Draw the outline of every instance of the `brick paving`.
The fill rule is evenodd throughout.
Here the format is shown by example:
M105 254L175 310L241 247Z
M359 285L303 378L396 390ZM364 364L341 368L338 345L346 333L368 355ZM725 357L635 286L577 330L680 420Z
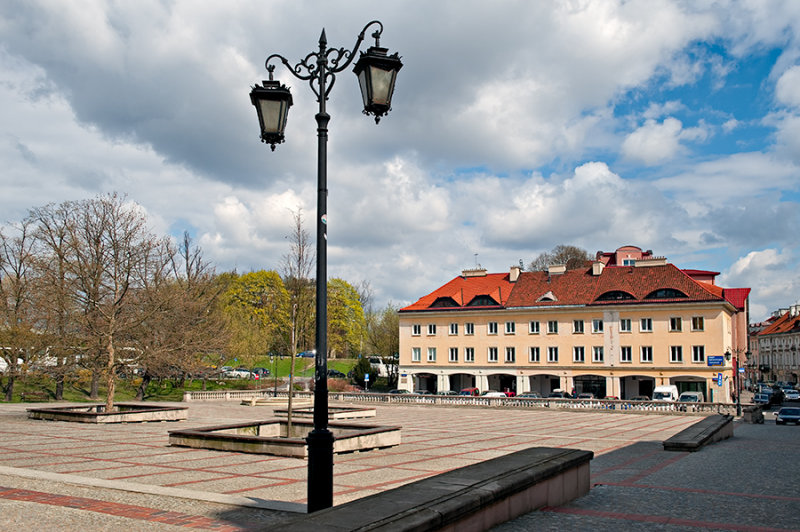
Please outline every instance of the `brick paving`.
M25 409L32 405L0 404L0 530L90 530L126 527L126 531L198 529L219 530L248 530L279 525L306 501L306 460L269 456L169 447L167 430L270 419L271 407L218 403L190 403L188 421L117 425L98 425L28 420ZM741 491L725 487L735 463L697 460L694 456L709 456L707 449L691 455L660 451L660 442L696 421L693 417L602 412L534 410L418 405L378 405L376 418L364 420L366 424L402 425L402 444L394 448L335 456L334 474L334 505L531 446L566 447L595 451L596 457L592 464L594 488L586 498L588 506L572 505L527 515L539 522L512 521L497 530L557 529L573 522L572 528L590 529L580 524L596 521L609 530L641 525L703 528L708 520L702 512L665 525L665 519L680 517L669 503L659 512L641 513L642 507L616 509L604 502L603 494L634 493L634 498L677 500L709 497L725 501ZM688 466L687 477L703 472L702 493L680 491L692 483L671 486L664 474ZM710 449L739 442L741 432L754 447L764 443L752 429L777 428L769 424L761 426L736 426L736 437ZM794 492L765 494L781 498L753 501L784 504L800 516L800 486ZM711 487L704 477L712 466L727 473ZM761 526L773 526L767 514L758 521ZM788 440L782 451L797 451ZM800 475L785 470L783 474L800 480ZM776 427L787 435L795 427Z

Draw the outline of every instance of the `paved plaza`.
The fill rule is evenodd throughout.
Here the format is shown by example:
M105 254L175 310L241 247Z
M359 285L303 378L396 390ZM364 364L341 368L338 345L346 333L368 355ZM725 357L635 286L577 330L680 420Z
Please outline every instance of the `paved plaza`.
M736 530L800 530L800 427L776 427L769 417L765 425L736 424L734 437L694 453L663 452L661 442L699 419L694 417L585 411L563 411L419 405L378 405L377 416L363 423L402 426L402 445L393 448L335 456L334 503L339 504L447 471L532 446L578 448L593 451L591 493L564 507L543 509L497 527L501 531L542 530L668 530L703 529ZM25 410L32 405L0 404L0 530L160 530L199 529L235 531L277 527L305 505L307 462L299 459L174 447L168 446L168 430L272 418L272 407L211 402L190 404L188 421L116 425L110 426L29 420Z

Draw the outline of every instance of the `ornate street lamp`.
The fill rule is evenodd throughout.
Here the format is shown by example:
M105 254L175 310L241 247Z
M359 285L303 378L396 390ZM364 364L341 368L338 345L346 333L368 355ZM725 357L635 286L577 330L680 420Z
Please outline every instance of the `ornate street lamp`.
M269 64L273 59L280 60L294 77L307 82L317 98L319 109L316 115L318 143L318 160L317 175L318 181L316 269L316 336L314 411L314 428L307 437L308 463L307 508L310 513L333 506L333 435L328 429L327 342L327 145L329 116L326 110L326 101L335 82L335 74L342 71L350 65L363 41L368 28L376 24L378 28L372 35L376 44L360 56L354 70L358 78L364 104L364 114L375 116L376 123L389 111L397 73L403 65L397 54L389 56L386 49L380 47L379 39L383 30L382 22L374 20L365 25L351 50L328 48L324 28L319 39L319 51L310 53L294 66L280 54L271 54L265 62L269 80L253 87L250 96L258 114L262 142L269 144L274 152L275 145L283 142L288 110L293 101L288 88L273 80L274 65Z

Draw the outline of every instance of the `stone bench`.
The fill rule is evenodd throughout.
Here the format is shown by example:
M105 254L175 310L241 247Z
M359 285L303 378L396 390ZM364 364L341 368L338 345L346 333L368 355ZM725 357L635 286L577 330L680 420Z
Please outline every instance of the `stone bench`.
M50 402L51 396L47 392L41 391L28 391L20 393L20 398L22 402Z
M704 446L733 436L733 416L727 414L723 415L718 414L706 417L689 427L676 434L663 442L663 449L669 451L687 451L692 452L700 450Z
M307 532L365 530L384 531L483 530L543 507L562 505L587 493L590 487L590 462L594 453L580 450L534 447L444 473L390 490L300 517L280 524L280 531Z

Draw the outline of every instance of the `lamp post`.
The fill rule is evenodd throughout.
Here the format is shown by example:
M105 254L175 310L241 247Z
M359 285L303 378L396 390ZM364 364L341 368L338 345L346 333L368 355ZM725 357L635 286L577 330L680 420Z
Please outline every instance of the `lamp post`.
M734 373L734 383L736 400L737 416L741 416L741 411L740 394L741 392L739 384L740 382L739 371L739 351L740 350L736 349L737 355L734 361L733 369ZM725 356L726 360L730 361L732 356L730 351L726 351Z
M326 111L326 102L335 82L335 75L349 66L363 41L368 28L377 24L377 29L371 34L376 44L361 54L354 68L361 89L365 115L374 115L376 123L389 111L397 73L402 66L399 55L387 55L387 49L379 47L383 24L375 20L365 25L360 33L352 50L328 48L324 28L320 36L318 51L312 52L293 66L280 54L272 54L266 59L265 64L270 79L253 87L250 94L251 102L256 108L260 125L262 142L269 144L274 152L276 144L283 143L288 111L293 102L289 88L273 79L274 65L270 64L273 59L281 61L293 76L308 83L317 98L319 106L316 116L318 143L317 177L318 181L316 251L316 302L314 428L307 437L308 463L307 507L309 513L331 507L333 502L333 435L328 429L327 348L327 204L327 144L329 115Z

